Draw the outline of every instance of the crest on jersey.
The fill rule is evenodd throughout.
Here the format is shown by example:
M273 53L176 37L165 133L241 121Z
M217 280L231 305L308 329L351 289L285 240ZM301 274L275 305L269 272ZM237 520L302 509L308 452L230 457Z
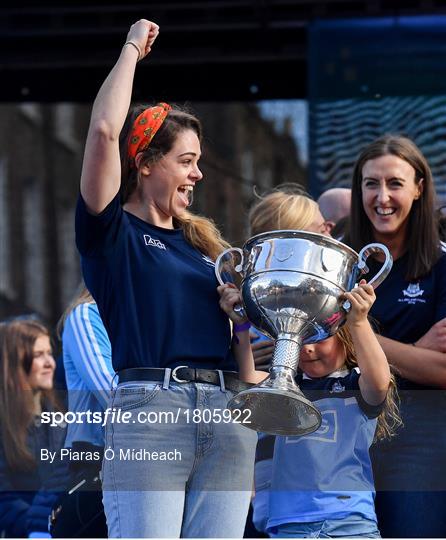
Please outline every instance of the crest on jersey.
M330 393L341 393L345 391L345 386L338 380L334 382L330 390Z
M420 287L419 283L412 283L408 285L407 289L406 289L402 291L404 296L406 296L410 298L415 298L419 296L423 295L424 291Z

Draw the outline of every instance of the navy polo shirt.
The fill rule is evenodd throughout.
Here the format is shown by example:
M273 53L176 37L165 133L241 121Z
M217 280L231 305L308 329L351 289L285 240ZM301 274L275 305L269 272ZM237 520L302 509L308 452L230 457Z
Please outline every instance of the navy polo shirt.
M181 365L211 369L235 370L235 365L230 348L231 335L228 317L220 308L213 262L187 242L181 229L170 230L154 226L123 210L117 195L102 213L96 216L90 214L80 195L76 212L76 243L81 256L82 271L86 285L95 299L112 345L113 366L116 371L132 367L173 367Z
M377 323L377 330L384 336L405 343L413 343L421 337L437 322L446 316L446 253L444 253L426 276L410 282L405 279L408 265L408 253L395 260L390 274L376 290L376 300L370 311L370 315ZM370 269L370 274L365 276L369 280L380 268L381 264L369 257L367 264ZM400 387L410 388L418 388L422 386L400 379Z
M413 343L421 337L437 322L446 316L446 254L442 255L429 274L417 280L410 282L405 280L408 264L408 253L395 260L390 274L376 290L376 300L370 311L371 316L378 321L379 331L385 336L406 343ZM370 258L367 262L370 269L370 275L374 275L381 265Z

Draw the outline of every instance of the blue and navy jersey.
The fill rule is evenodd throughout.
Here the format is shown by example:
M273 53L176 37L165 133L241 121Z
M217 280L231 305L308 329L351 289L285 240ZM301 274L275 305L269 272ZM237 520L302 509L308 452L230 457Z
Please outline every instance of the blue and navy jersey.
M235 369L235 364L230 350L231 334L228 317L220 308L213 262L187 242L181 229L165 229L150 224L123 210L118 194L101 214L94 216L89 213L83 200L79 197L76 215L76 241L80 253L83 275L87 287L95 299L112 345L113 366L116 371L132 367L174 367L180 364L211 369Z
M446 316L446 252L440 258L429 274L418 280L411 282L406 281L405 276L407 272L408 258L408 253L394 261L392 269L388 276L376 290L376 300L370 311L371 317L376 321L378 326L377 330L384 336L405 343L413 343L421 337L437 322ZM428 388L406 380L399 379L399 387L404 388ZM370 275L374 275L381 265L377 262L370 258L367 263L370 269Z
M359 390L359 369L336 372L327 377L314 380L304 376L300 386L305 395L315 403L322 415L322 425L317 431L305 436L277 436L275 441L269 506L268 529L285 523L310 522L328 519L341 519L353 513L375 521L373 477L369 455L369 448L373 441L378 416L383 406L371 406L364 401Z

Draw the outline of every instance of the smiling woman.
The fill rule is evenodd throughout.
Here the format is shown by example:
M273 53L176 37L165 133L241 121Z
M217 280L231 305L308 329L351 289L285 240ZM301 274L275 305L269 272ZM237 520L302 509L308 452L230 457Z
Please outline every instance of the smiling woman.
M0 433L0 529L3 537L25 537L34 532L45 533L48 529L48 517L58 497L57 491L63 490L65 469L57 459L52 465L41 460L41 451L50 451L58 453L64 441L65 429L60 426L42 425L39 419L42 411L54 411L56 405L52 390L55 365L48 330L38 322L29 320L15 320L0 324Z
M446 254L442 252L435 215L435 195L431 171L425 158L417 146L406 137L387 135L369 144L361 153L354 167L349 239L345 240L356 250L373 241L380 241L389 248L394 260L393 268L377 293L377 299L370 313L379 325L379 341L396 374L401 400L401 413L403 424L394 439L378 444L371 449L377 490L377 512L381 532L384 537L444 537L446 533L444 517L446 513L446 473L444 456L446 452L446 423L441 412L446 406L446 356L443 333L446 323ZM368 265L372 273L379 267L379 263L369 259Z
M176 419L175 424L114 423L108 418L106 432L106 452L117 457L103 462L103 499L109 537L242 537L250 499L256 438L255 433L231 422L199 422L199 418L218 418L235 392L248 387L238 379L231 343L231 329L226 315L220 310L213 261L227 245L212 222L189 211L193 193L202 177L198 164L201 156L201 124L195 116L165 103L129 108L136 62L148 54L159 31L157 24L143 19L132 25L118 61L103 84L94 103L85 152L76 220L76 240L80 252L85 282L96 302L111 341L113 366L119 381L108 407L132 412L132 418L171 415ZM136 459L120 461L118 457L137 447L150 453L178 451L183 458L175 462L140 462Z
M375 240L379 242L384 241L393 245L394 249L393 255L397 258L400 254L400 250L404 248L404 242L406 238L410 212L412 208L413 203L419 199L423 190L423 179L417 175L415 169L406 161L395 155L384 155L365 162L362 173L362 201L364 210L374 229Z

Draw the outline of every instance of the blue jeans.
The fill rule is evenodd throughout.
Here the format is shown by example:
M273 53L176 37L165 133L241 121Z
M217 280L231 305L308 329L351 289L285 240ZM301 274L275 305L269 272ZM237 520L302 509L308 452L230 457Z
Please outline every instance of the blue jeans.
M352 515L343 519L331 519L318 522L300 523L289 523L274 527L270 532L270 537L275 538L356 538L362 537L365 538L380 538L380 534L375 521L369 520L359 516Z
M118 386L112 398L112 407L132 416L129 423L109 422L106 429L106 447L103 465L103 499L110 537L242 537L252 488L255 449L257 436L255 432L238 424L223 420L228 401L233 396L232 392L222 390L219 386L197 383L180 384L172 382L165 384L151 382L129 382Z

